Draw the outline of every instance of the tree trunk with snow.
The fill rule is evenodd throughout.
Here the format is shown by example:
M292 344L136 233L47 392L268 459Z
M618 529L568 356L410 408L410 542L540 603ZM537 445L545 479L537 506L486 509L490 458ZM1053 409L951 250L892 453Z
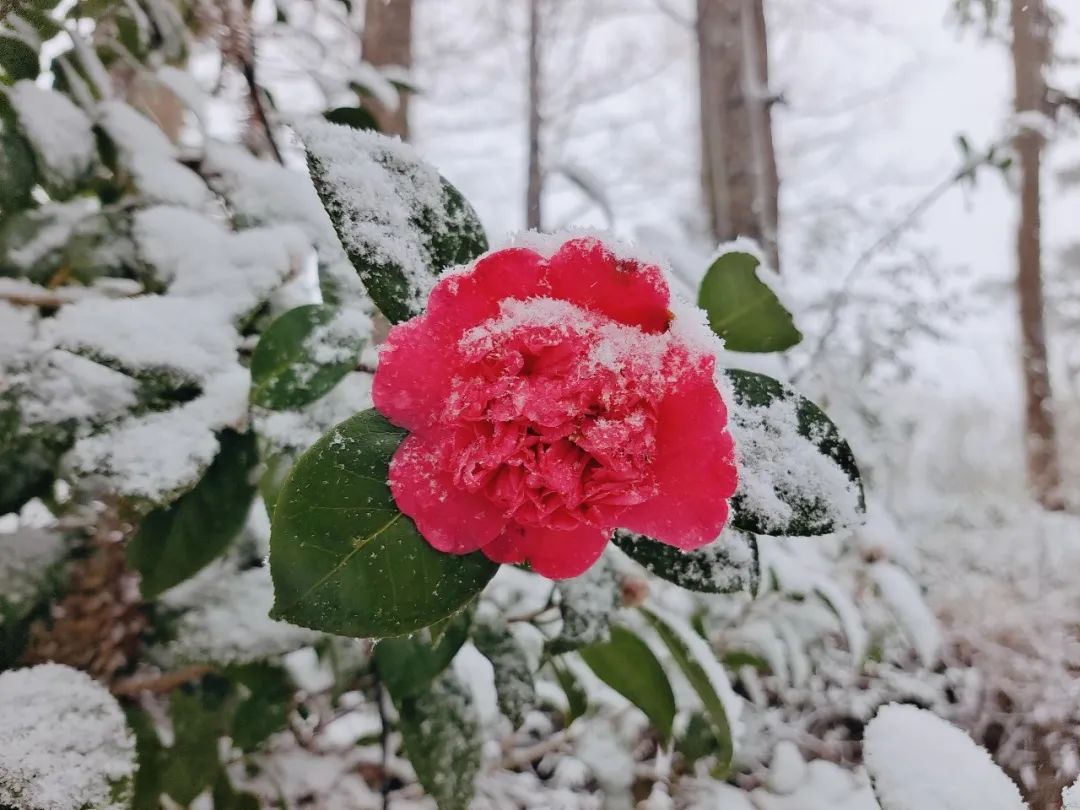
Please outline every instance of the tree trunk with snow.
M539 230L542 226L542 214L541 203L543 179L540 142L542 121L540 112L541 96L540 29L540 0L529 0L528 64L527 89L528 118L527 153L526 228Z
M1022 362L1025 396L1026 431L1026 451L1029 481L1035 495L1045 508L1061 508L1061 482L1044 317L1044 297L1041 264L1040 178L1043 135L1031 126L1021 126L1015 140L1020 172L1020 212L1017 234L1017 287L1020 315ZM1046 86L1043 72L1049 57L1049 20L1042 0L1011 0L1012 54L1015 82L1015 111L1019 117L1043 114L1046 110Z
M768 90L768 55L764 0L698 0L697 29L699 71L702 184L713 238L723 242L742 235L761 242L773 266L780 269L777 238L779 181L772 134L770 94Z
M365 8L365 19L362 40L362 55L367 62L376 67L394 66L408 69L412 62L412 34L413 0L367 0ZM374 98L365 99L365 103L374 115L381 131L407 140L409 136L407 93L401 93L397 109L391 109Z

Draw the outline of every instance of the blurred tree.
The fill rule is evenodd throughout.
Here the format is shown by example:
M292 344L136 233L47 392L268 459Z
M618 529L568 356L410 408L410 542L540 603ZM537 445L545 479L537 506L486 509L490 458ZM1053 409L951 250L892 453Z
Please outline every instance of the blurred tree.
M413 0L366 0L365 19L362 40L362 54L366 62L376 67L393 67L408 69L412 62L412 34ZM409 136L407 93L401 93L398 104L392 109L376 98L368 98L364 102L375 115L379 130L387 134L397 135L406 140Z
M768 55L764 0L698 0L697 29L701 116L702 180L712 234L717 241L727 241L740 236L752 237L763 245L772 265L779 270L779 254L777 238L779 181L772 134L771 107L775 99L768 88Z
M1011 50L1015 84L1014 106L1017 129L1015 144L1020 169L1020 212L1017 234L1017 290L1019 299L1027 436L1026 446L1029 480L1036 496L1045 508L1062 509L1061 479L1044 319L1044 299L1041 259L1040 185L1041 157L1045 137L1038 125L1048 112L1047 91L1044 70L1051 58L1051 19L1042 0L1012 0L1010 15L1012 34Z

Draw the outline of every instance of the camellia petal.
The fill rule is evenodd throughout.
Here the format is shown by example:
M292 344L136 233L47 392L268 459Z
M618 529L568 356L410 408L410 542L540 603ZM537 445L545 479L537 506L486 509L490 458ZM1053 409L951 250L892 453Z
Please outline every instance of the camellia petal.
M389 484L398 508L415 522L420 532L431 545L441 551L458 554L470 553L492 541L503 532L506 520L498 509L482 495L473 494L456 487L437 446L428 443L421 437L411 434L401 443L393 458L389 472Z
M634 260L619 258L599 240L590 237L568 241L549 259L547 276L551 289L551 297L569 301L590 311L605 315L620 323L639 327L647 332L658 333L668 329L671 318L668 286L659 267Z
M534 572L551 579L563 579L578 576L590 568L601 555L610 538L611 532L598 529L594 526L582 525L572 529L564 530L537 527L527 527L517 532L509 533L481 549L494 562L527 562Z
M658 495L644 503L627 508L620 517L620 527L639 533L684 550L693 550L714 541L726 524L729 513L728 499L734 494L737 483L734 442L726 429L726 408L713 381L711 363L678 381L675 388L665 398L658 411L657 458L653 469L659 488Z

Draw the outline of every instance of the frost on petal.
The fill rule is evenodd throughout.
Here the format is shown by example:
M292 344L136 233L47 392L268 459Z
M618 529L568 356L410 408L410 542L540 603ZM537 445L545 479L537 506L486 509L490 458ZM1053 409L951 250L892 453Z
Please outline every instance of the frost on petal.
M390 467L389 482L396 504L401 511L413 519L422 535L432 546L441 551L460 554L471 552L490 542L503 530L506 520L495 506L483 496L469 493L454 485L446 463L436 447L415 436L408 436L395 453Z
M3 719L3 732L0 736L0 805L41 810L80 810L87 807L114 810L129 806L130 784L136 769L133 737L126 725L122 709L106 688L79 671L57 663L0 673L0 715Z

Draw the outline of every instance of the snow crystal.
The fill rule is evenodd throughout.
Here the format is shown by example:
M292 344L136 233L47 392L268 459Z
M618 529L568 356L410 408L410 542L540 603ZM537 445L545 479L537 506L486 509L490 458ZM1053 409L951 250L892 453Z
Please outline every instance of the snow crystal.
M424 162L411 146L384 136L314 119L305 123L299 130L309 155L323 168L320 178L334 202L331 207L341 213L341 241L350 254L366 257L371 263L390 265L401 268L408 282L413 309L422 309L434 280L429 252L432 234L457 224L445 208L443 182L437 171Z
M96 146L89 118L64 95L53 90L39 87L29 80L20 80L7 90L8 97L17 114L20 125L32 145L48 177L61 185L72 184L88 172L96 156Z
M42 810L80 810L87 807L112 810L128 806L126 785L135 773L134 738L127 728L122 709L105 688L80 671L56 663L0 673L0 714L3 718L4 733L0 738L0 804Z
M12 533L0 534L0 628L4 624L4 614L12 608L19 609L38 596L53 566L62 559L67 549L60 533L41 529L21 528Z
M1080 779L1077 782L1063 790L1062 795L1063 806L1062 810L1080 810Z
M95 424L117 417L137 404L137 384L134 379L83 357L61 350L51 350L37 360L24 381L25 393L18 398L23 424L53 424L71 420L80 425Z
M125 369L162 371L193 380L204 380L234 363L240 335L211 303L178 296L142 296L135 298L114 300L88 299L64 307L45 328L57 344L72 351L86 353L119 365Z
M98 108L99 123L120 151L122 155L129 159L139 154L152 155L173 159L177 153L176 147L159 127L151 120L128 105L118 100L108 100L101 103Z
M200 309L224 312L234 321L243 318L263 302L302 261L309 248L308 241L298 229L286 225L270 228L258 228L232 233L216 221L186 208L170 206L159 206L141 211L136 215L134 230L142 255L158 272L163 281L170 282L169 294L176 296L199 296L204 299Z
M870 573L885 603L897 618L902 629L924 666L930 667L936 663L941 646L941 632L936 618L925 601L916 583L904 570L891 563L882 561L871 566Z
M873 780L875 790L884 810L1027 810L1017 787L994 763L989 754L966 734L930 712L909 705L891 704L882 708L865 729L864 760Z
M758 517L767 527L782 528L796 516L791 501L806 503L817 511L828 510L824 515L814 515L818 522L830 522L840 527L859 523L859 500L857 487L842 468L831 458L822 453L812 441L801 434L796 401L792 399L775 399L767 405L745 405L729 398L731 413L730 429L736 445L739 462L739 494L742 498L741 509Z
M165 596L165 602L172 608L183 607L191 608L181 616L176 625L175 638L155 655L164 665L171 666L192 663L242 664L280 656L316 641L321 637L317 632L268 618L273 601L273 587L268 567L256 567L236 573L226 572L192 592L185 593L182 604Z
M246 420L250 377L246 369L234 363L232 368L207 380L202 395L169 410L130 417L107 430L78 440L64 460L65 466L79 476L105 476L112 479L111 486L122 495L161 503L169 500L194 484L213 460L220 448L216 432L226 427L242 428Z

